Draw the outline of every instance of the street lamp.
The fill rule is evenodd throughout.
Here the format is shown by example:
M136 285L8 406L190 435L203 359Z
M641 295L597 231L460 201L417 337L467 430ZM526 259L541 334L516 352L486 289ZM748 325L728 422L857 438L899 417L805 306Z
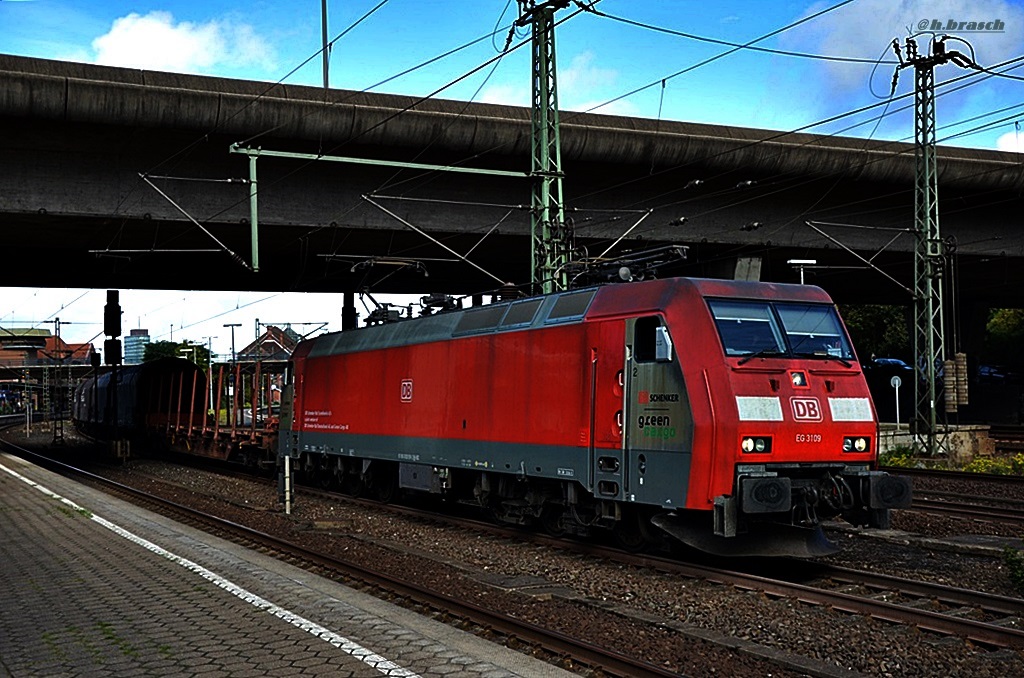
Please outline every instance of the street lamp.
M805 267L814 266L818 263L816 259L791 259L787 260L787 264L797 267L799 271L801 285L805 284L805 274L804 276Z

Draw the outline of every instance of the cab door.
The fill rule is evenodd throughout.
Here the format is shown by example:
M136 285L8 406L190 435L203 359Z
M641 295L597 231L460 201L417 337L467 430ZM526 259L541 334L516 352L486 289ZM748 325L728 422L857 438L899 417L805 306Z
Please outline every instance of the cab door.
M667 326L660 316L653 315L630 320L626 322L627 344L625 364L623 448L623 500L655 504L670 508L685 504L691 456L693 422L678 353L682 349L675 344Z

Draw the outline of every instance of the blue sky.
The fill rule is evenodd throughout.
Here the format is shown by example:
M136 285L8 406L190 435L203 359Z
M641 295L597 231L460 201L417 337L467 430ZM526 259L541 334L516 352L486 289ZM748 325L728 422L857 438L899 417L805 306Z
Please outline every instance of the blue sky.
M894 67L882 64L872 75L872 64L843 64L743 50L675 77L669 77L729 48L633 26L584 12L560 25L557 36L561 106L584 111L648 85L645 89L595 110L607 113L786 130L798 128L879 100L873 93L886 96ZM115 0L0 0L0 52L39 57L277 82L321 48L321 1L280 2L225 0L176 0L123 2ZM498 54L518 5L508 0L390 0L336 43L331 54L331 85L359 91L498 29L498 34L435 64L376 87L377 91L425 96ZM961 33L972 42L979 64L993 65L1024 54L1024 3L1001 0L857 0L757 44L765 48L867 60L894 59L888 43L926 21L1002 21L1002 32ZM839 3L786 0L736 0L712 3L687 0L601 0L595 7L606 14L675 31L737 43L747 42ZM488 67L438 96L526 105L529 100L529 50L527 46L501 59L492 74ZM956 133L955 122L1024 101L1024 82L994 78L939 99L939 124ZM378 4L378 0L328 1L329 36L343 32ZM950 141L958 145L1011 149L1017 133L1011 118L990 130ZM892 139L912 135L912 114L895 112L873 132L875 138ZM285 81L319 86L322 81L321 61L317 57ZM955 65L938 69L937 82L962 73ZM833 133L852 122L846 120L811 131ZM898 93L910 92L910 70L902 73ZM872 134L873 123L846 132L860 137ZM1012 110L966 127L1017 113ZM574 6L558 14L568 18Z
M560 104L563 109L791 131L881 100L888 94L894 66L843 63L742 50L693 69L729 48L631 25L606 17L582 12L557 27ZM45 58L318 86L323 82L320 57L287 75L321 48L321 0L282 2L223 0L135 0L0 0L0 52ZM353 29L358 19L376 6L380 0L328 0L330 37L352 28L331 50L331 87L415 95L427 95L499 54L518 5L510 0L389 0ZM969 40L978 63L988 67L1024 55L1024 0L856 0L756 44L761 47L835 57L892 61L891 41L926 22L1002 22L1002 31L956 32ZM800 0L730 0L712 3L689 0L600 0L595 8L614 17L728 42L744 43L841 3ZM956 145L1013 150L1019 149L1017 119L1024 119L1024 81L991 78L947 95L938 89L938 139L984 125L989 129L947 141ZM529 102L529 49L527 45L438 95L447 98L525 105ZM913 137L913 116L902 101L877 127L869 118L882 110L806 130L834 134L855 123L865 123L842 134L888 140ZM254 317L275 315L259 302L231 314L229 310L267 295L235 296L188 310L195 315L229 312L211 326L200 326L190 338L224 333L223 322L254 323ZM0 308L0 324L22 315L27 304L41 319L81 293L70 289L57 301L43 302L37 290L20 307ZM147 326L166 335L170 324L189 325L183 306L170 314L144 310L125 327ZM433 64L375 87L392 76L498 30L496 34ZM936 71L937 83L964 73L960 68L947 64ZM909 93L914 77L910 69L901 72L897 94ZM574 6L557 14L569 18ZM963 42L951 47L967 51Z

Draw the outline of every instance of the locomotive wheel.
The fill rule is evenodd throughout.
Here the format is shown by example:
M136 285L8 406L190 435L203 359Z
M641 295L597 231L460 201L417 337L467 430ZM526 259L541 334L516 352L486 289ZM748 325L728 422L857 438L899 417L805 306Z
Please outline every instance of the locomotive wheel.
M360 476L354 473L347 473L343 475L340 484L342 493L358 498L364 495L366 490L365 484Z
M540 524L543 530L547 535L558 538L564 536L565 530L560 521L564 510L562 507L550 504L546 504L543 508L539 520Z
M368 483L370 486L375 499L383 503L390 503L397 497L398 491L397 477L395 471L390 464L382 463L375 469L371 469Z
M634 510L625 510L621 518L612 529L614 540L619 547L629 552L638 552L644 549L651 541L648 517L643 512Z

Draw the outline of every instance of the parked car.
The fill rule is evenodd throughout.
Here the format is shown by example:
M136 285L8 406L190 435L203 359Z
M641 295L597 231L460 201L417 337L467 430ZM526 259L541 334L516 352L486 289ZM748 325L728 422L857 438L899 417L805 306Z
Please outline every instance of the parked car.
M865 371L890 373L902 376L913 372L913 368L904 361L897 358L882 357L884 358L874 358L867 363L863 363L862 367Z

